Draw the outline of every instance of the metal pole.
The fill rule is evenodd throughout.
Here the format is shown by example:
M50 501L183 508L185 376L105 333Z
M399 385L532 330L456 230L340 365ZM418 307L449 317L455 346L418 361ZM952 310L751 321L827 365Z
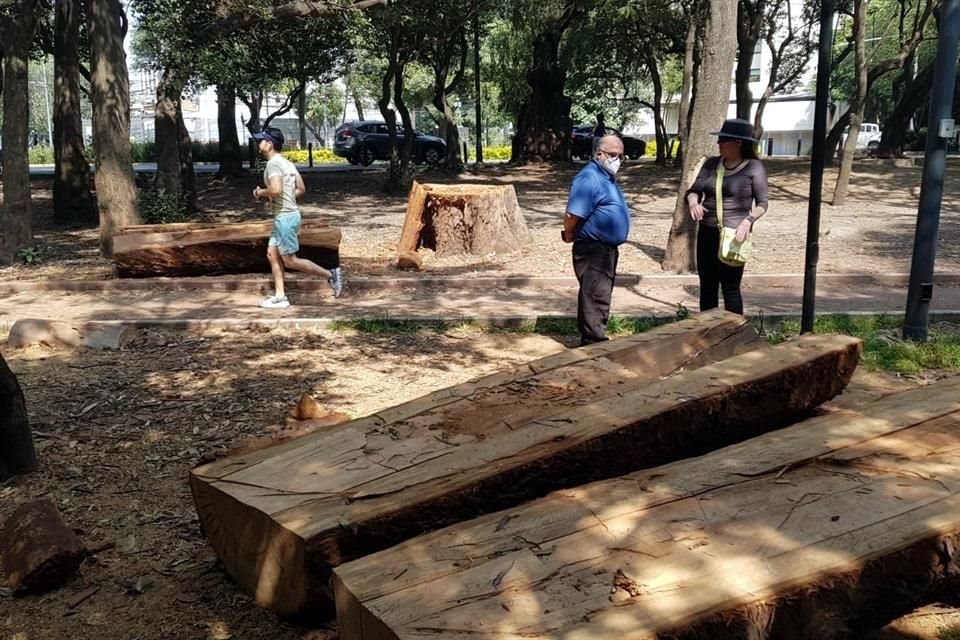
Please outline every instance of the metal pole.
M832 53L834 0L823 0L821 9L819 51L816 87L816 97L810 183L802 311L801 333L813 332L815 312L816 280L819 255L819 238L823 177L826 155L827 115L829 96L830 72Z
M960 38L960 0L944 0L941 6L940 29L935 67L923 171L903 332L905 338L926 342L928 337L929 307L933 293L933 276L946 162L947 141L954 136L954 122L951 118L957 64L958 42Z
M481 126L482 117L481 100L480 50L479 4L478 0L474 0L473 5L473 12L474 50L475 100L476 158L476 163L483 163L483 156Z

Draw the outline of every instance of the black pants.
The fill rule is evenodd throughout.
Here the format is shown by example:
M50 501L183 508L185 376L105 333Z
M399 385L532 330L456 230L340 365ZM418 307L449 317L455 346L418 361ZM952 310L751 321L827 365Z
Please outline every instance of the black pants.
M718 289L722 290L725 310L743 315L743 302L740 287L744 269L743 266L735 267L722 263L717 256L720 243L720 228L700 224L697 241L697 261L699 281L700 310L704 311L719 307Z
M605 329L609 316L610 305L618 261L619 252L617 247L593 240L578 240L573 243L573 260L574 270L580 286L578 298L578 328L581 335L581 346L606 340Z

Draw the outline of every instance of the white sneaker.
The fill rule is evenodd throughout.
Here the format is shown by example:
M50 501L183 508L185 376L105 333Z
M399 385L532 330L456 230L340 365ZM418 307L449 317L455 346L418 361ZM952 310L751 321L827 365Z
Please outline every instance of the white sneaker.
M286 296L282 297L274 295L263 299L258 303L261 308L277 309L290 307L290 304Z
M331 277L328 281L333 292L335 298L339 298L341 296L343 285L343 279L341 267L337 267L331 270Z

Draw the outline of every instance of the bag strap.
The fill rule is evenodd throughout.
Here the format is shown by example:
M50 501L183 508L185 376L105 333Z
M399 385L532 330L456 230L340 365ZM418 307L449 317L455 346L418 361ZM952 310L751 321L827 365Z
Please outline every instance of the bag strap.
M715 190L716 212L718 220L718 228L723 229L723 199L722 186L724 177L725 169L722 158L720 158L718 162Z

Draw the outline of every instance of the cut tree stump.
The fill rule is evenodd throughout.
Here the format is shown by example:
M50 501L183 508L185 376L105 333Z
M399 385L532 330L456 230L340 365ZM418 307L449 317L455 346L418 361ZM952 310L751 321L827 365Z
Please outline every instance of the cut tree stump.
M15 322L8 335L7 342L10 347L21 348L36 345L45 345L51 347L81 347L102 350L115 350L123 348L136 333L131 326L99 322L79 323L40 319L20 319Z
M29 473L37 469L37 460L31 431L29 425L25 397L17 379L0 353L0 481L6 480L13 476Z
M496 253L509 253L522 249L530 243L531 236L520 208L512 185L450 185L414 183L409 200L398 250L402 258L401 265L409 261L408 253L415 252L421 247L432 249L438 256L462 254L485 255Z
M115 266L119 277L196 276L230 273L265 273L271 271L266 256L267 244L273 222L269 220L247 223L185 223L131 226L124 228L113 237ZM297 256L311 260L325 268L339 267L339 247L342 231L327 225L326 221L304 218L299 235L300 249Z
M884 623L948 587L954 593L960 574L960 377L864 403L858 411L842 410L705 455L586 486L556 492L540 500L436 531L335 569L339 637L343 640L392 640L429 638L519 640L645 640L649 639L726 640L832 639L862 637L864 626Z
M39 500L23 504L12 513L0 531L0 557L9 587L15 593L42 592L62 585L79 567L85 556L84 548L76 534L64 522L55 506L48 500Z
M514 370L438 392L421 399L280 446L194 470L190 481L203 528L228 571L261 605L286 613L329 599L330 568L418 534L547 493L554 489L626 472L705 451L776 427L834 396L844 388L857 364L860 341L838 337L812 337L730 358L717 365L689 370L712 360L721 360L742 349L736 322L714 313L647 333L598 345L599 349L572 350ZM679 369L687 369L660 383L656 380Z

